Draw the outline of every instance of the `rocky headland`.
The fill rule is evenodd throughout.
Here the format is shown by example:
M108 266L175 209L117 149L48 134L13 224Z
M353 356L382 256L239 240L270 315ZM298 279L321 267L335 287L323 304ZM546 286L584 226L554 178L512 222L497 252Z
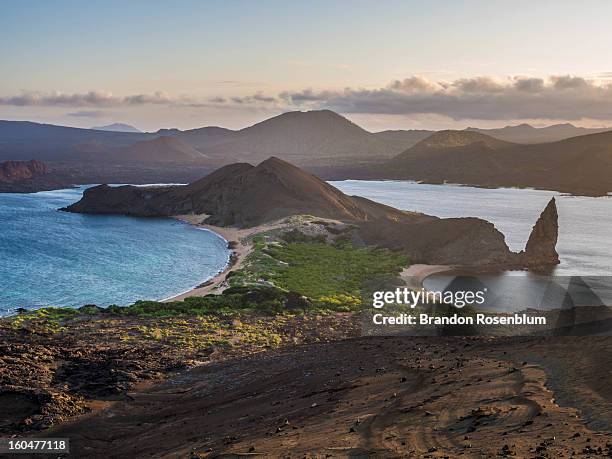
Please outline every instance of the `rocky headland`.
M356 242L371 246L377 246L406 253L413 263L464 266L497 269L543 268L559 263L556 245L558 228L556 204L553 198L534 227L525 251L517 254L509 250L503 235L490 222L477 218L441 218L419 213L402 211L358 196L349 196L313 175L277 158L272 157L256 166L240 163L223 167L203 178L186 186L146 187L102 185L86 190L81 200L63 210L71 212L98 214L120 214L145 217L171 216L192 214L207 216L202 223L224 227L248 228L295 215L312 215L316 217L333 219L354 225L353 237Z

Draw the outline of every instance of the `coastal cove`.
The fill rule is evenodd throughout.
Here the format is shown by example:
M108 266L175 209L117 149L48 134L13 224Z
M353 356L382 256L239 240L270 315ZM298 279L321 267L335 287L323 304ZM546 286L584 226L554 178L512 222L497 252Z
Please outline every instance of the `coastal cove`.
M76 188L28 194L0 194L0 316L9 314L21 306L26 309L48 306L64 306L79 307L85 304L110 305L126 305L141 299L164 299L188 290L214 276L226 267L229 257L227 241L215 233L173 219L161 218L144 219L121 216L96 216L72 214L56 210L78 200L86 186Z
M69 214L56 209L79 200L86 185L78 188L25 195L7 194L0 196L0 220L5 228L0 237L0 247L5 255L0 263L0 277L5 285L0 293L0 315L5 315L19 307L64 306L78 307L87 304L106 306L110 304L126 305L138 300L180 299L210 293L227 273L229 255L227 241L235 241L235 269L249 252L249 247L237 242L263 229L258 227L242 230L194 224L201 222L204 216L185 216L175 219ZM560 276L581 275L606 276L611 274L607 261L612 255L612 242L595 245L592 241L606 241L605 225L595 228L589 223L593 217L612 224L611 199L575 197L548 191L517 189L488 189L451 185L430 185L407 181L366 181L348 180L329 183L348 194L361 196L405 210L417 211L441 217L475 216L490 220L503 233L510 248L518 252L522 249L541 209L552 196L558 197L560 220L559 250L561 262L553 274ZM446 269L437 266L432 272L428 268L426 285L442 286L452 280L452 276L428 275ZM530 282L527 273L514 271L507 275L524 277L523 281ZM582 235L593 233L588 239Z

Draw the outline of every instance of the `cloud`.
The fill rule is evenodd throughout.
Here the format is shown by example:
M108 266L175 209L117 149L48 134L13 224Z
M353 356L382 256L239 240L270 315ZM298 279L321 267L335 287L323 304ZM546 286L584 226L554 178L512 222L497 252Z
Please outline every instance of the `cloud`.
M67 116L75 117L96 118L101 118L107 115L107 112L98 110L83 110L79 111L71 112L67 113Z
M417 76L392 81L386 85L376 88L361 88L349 87L337 90L307 88L296 91L285 91L273 96L259 92L249 95L222 94L204 99L189 96L173 97L162 92L121 96L99 91L71 94L57 93L25 92L14 96L0 97L0 105L70 107L75 109L69 116L95 116L96 109L153 105L162 105L186 108L210 108L218 110L264 110L329 109L346 114L439 116L459 120L530 120L539 119L575 121L584 119L599 120L612 120L612 82L603 78L593 79L570 75L557 75L546 78L519 76L500 78L484 76L443 81Z
M464 78L451 81L432 81L419 76L394 81L384 87L373 89L347 88L335 91L306 89L299 91L281 93L279 97L291 106L305 108L325 108L349 114L421 115L426 114L442 115L456 120L469 119L491 120L526 119L554 119L577 120L585 118L608 120L612 119L612 84L600 81L589 80L578 76L563 75L550 77L546 79L527 77L510 77L502 79L487 77Z
M174 99L161 92L157 92L152 94L139 94L124 96L116 96L111 93L92 91L85 93L80 93L68 94L56 92L52 93L30 92L24 92L18 95L5 97L0 97L0 105L25 106L47 106L70 107L104 107L129 106L151 104L170 104L183 101L185 99Z

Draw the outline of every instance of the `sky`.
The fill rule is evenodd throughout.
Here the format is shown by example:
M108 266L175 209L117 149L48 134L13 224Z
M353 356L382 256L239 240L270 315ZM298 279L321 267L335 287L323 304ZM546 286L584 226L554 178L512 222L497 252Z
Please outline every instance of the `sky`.
M289 110L332 109L370 130L463 128L468 126L495 127L526 122L540 126L564 121L584 126L612 126L612 34L608 23L612 15L612 2L606 1L391 1L201 1L7 1L0 5L0 119L26 120L82 127L124 122L148 131L173 127L184 129L212 125L238 129Z

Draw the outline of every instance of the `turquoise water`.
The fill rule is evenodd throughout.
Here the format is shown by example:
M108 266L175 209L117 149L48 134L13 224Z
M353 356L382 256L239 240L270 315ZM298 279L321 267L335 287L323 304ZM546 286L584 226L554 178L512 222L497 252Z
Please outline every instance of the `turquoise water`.
M32 194L0 194L0 315L6 314L18 307L67 306L77 307L87 303L105 306L111 304L126 305L140 299L163 299L185 291L217 274L227 263L229 254L226 241L216 234L170 219L147 219L116 216L92 216L60 212L56 210L80 199L84 186L76 189L51 191Z

